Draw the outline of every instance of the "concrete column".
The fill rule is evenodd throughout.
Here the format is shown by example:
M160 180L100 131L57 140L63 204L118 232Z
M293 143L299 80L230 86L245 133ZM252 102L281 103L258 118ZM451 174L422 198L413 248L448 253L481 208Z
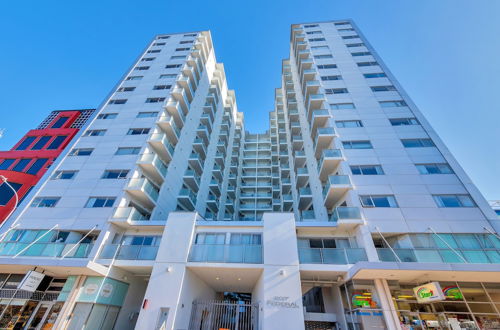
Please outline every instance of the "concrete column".
M356 241L361 248L362 246L365 250L367 255L368 261L375 262L379 261L378 255L375 247L373 241L371 233L367 225L361 225L356 228L355 233Z
M164 233L159 248L157 257L155 261L149 283L145 293L143 305L140 311L136 326L136 329L155 329L161 308L168 308L167 329L173 329L176 317L179 307L179 300L181 296L183 284L186 273L186 265L188 258L190 247L194 236L197 213L188 213L172 212L169 215Z
M76 303L77 298L81 288L85 282L86 276L78 276L74 283L73 287L65 302L61 311L54 325L54 329L65 329L70 321L70 317Z
M387 329L392 330L400 330L402 329L392 300L390 292L388 288L386 280L382 279L375 279L374 282L383 312L384 318L386 323Z
M304 329L304 321L301 285L295 225L295 219L293 213L266 213L263 217L264 229L263 233L264 259L264 270L253 292L255 302L259 302L261 310L259 317L262 329L287 329L291 330L298 329Z

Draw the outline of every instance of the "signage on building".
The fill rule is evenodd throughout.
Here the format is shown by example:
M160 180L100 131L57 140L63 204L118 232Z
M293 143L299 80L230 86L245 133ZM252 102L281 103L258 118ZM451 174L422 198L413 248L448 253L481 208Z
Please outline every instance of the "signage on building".
M29 271L25 276L21 282L19 284L17 288L20 290L26 290L24 291L34 292L37 288L43 279L45 275L41 273L34 271Z
M424 285L418 286L413 289L418 302L421 303L426 303L436 301L440 301L445 300L445 296L438 282L431 282Z
M266 301L266 304L270 306L276 307L287 308L299 308L298 304L294 302L289 301L291 297L283 296L275 296L270 299Z

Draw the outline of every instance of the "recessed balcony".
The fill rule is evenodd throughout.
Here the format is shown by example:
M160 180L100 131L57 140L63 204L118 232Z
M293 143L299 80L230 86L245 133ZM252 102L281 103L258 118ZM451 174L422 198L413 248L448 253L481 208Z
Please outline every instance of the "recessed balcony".
M179 193L177 197L178 203L182 205L186 210L192 211L195 209L196 201L196 194L192 191L190 189L184 188L179 191Z
M329 208L338 203L347 191L351 190L353 187L351 183L350 179L348 175L329 175L327 181L323 191L325 207Z
M112 222L118 224L123 223L140 222L149 221L151 214L144 210L144 211L132 206L127 207L118 207L116 208L112 218Z
M296 185L297 187L301 187L308 183L309 175L307 167L297 168L296 181Z
M334 208L333 212L329 220L337 225L336 226L343 229L350 230L355 227L364 223L359 207L348 207L342 206Z
M169 141L168 136L164 133L153 133L148 141L148 142L155 151L162 159L166 163L170 162L173 157L175 148Z
M152 178L156 182L162 184L164 181L168 170L167 166L156 153L147 153L146 154L142 154L137 163L141 168L145 174Z
M310 188L308 187L304 187L299 189L299 209L305 209L309 208L312 203L312 192Z
M207 125L200 124L197 129L197 135L204 140L205 144L208 144L209 142L210 132Z
M296 151L294 155L294 162L295 168L300 168L305 166L306 160L305 151L301 150L297 151Z
M324 180L331 174L335 172L341 161L345 160L344 159L341 149L324 149L320 160L318 164L318 169L320 180Z
M302 264L338 264L343 265L350 264L354 264L361 261L368 261L365 249L361 248L306 248L298 247L299 257L299 262Z
M223 263L237 263L262 264L262 245L244 245L222 244L194 244L191 249L188 261L190 262Z
M159 192L159 188L146 178L135 178L130 180L124 190L142 205L146 207L151 209L155 207L158 198Z

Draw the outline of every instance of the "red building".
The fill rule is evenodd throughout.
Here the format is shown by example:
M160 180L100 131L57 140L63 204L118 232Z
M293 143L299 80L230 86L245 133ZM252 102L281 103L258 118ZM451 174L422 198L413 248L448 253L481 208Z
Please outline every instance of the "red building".
M50 115L35 129L31 130L9 151L0 151L0 174L7 178L10 185L17 190L20 201L28 194L31 189L40 179L55 160L92 115L95 109L83 109L81 110L60 110L52 111ZM4 221L11 211L15 206L14 192L4 183L0 182L0 223Z

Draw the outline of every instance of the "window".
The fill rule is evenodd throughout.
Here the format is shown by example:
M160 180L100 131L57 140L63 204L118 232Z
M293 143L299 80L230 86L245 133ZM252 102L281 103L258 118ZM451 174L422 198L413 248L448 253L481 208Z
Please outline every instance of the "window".
M225 243L226 234L224 233L198 233L196 236L195 244L216 244L220 245Z
M85 206L87 208L95 208L108 207L112 207L114 203L116 198L114 197L90 197L87 202Z
M191 49L188 47L186 48L176 48L175 51L188 51Z
M88 130L82 135L85 136L101 136L105 135L106 130L104 129L101 129L97 130Z
M14 163L16 159L4 159L0 164L0 170L6 170Z
M165 98L163 97L158 97L154 98L148 98L146 99L146 103L157 103L165 101Z
M141 149L140 147L121 147L116 150L115 155L134 155L139 154L139 153Z
M53 128L60 128L66 123L69 118L70 117L59 117L55 123L50 127Z
M162 51L159 49L155 49L151 50L148 50L147 53L159 53Z
M180 44L187 44L194 43L194 40L184 40L186 41L181 41Z
M323 38L311 38L307 40L310 42L315 42L324 41L327 39Z
M113 99L115 100L111 100L107 103L110 104L125 104L127 101L127 99Z
M139 135L148 134L150 130L150 128L132 128L128 130L127 135Z
M161 79L174 78L178 75L176 74L161 74L159 78Z
M334 25L337 26L349 25L351 23L347 22L335 22Z
M129 171L130 170L105 170L101 178L104 179L124 179L126 178Z
M155 43L151 46L163 46L167 44L164 42L156 42L158 43Z
M32 136L28 136L22 141L16 149L17 150L26 150L28 147L30 145L35 141L36 137Z
M93 150L92 148L75 148L70 151L69 156L86 156L91 155L91 154Z
M122 87L118 89L117 92L130 92L134 91L136 87Z
M379 92L392 91L396 91L396 88L394 86L390 85L391 86L377 86L371 87L371 90L374 92Z
M134 80L140 80L144 77L142 76L130 76L125 79L129 81Z
M353 175L383 175L384 173L382 167L379 165L351 165L350 168Z
M140 66L138 67L137 67L134 69L140 71L147 70L151 67L147 66Z
M46 158L39 158L41 159L37 159L29 168L26 172L27 174L31 174L33 175L37 174L42 167L47 163L48 159Z
M355 109L355 105L352 103L338 103L336 104L330 104L330 108L333 110L340 110L351 109Z
M55 207L58 202L60 198L61 197L39 197L35 198L30 206L33 207L44 208L48 208Z
M335 64L323 64L321 65L321 64L316 66L318 67L316 68L321 69L333 69L337 68L337 65Z
M392 119L389 119L390 122L392 126L398 126L415 125L419 125L419 123L417 119L415 118L396 118Z
M171 85L155 85L153 88L153 90L161 90L170 89L171 87Z
M429 164L415 164L415 165L418 170L420 174L452 174L454 173L450 166L446 163L431 163Z
M465 194L452 194L448 195L432 195L438 207L443 208L466 207L475 207L476 205L470 196Z
M12 171L22 172L24 169L32 160L31 158L27 159L20 159L12 169Z
M373 147L370 141L366 140L363 140L359 141L344 141L342 142L344 149L372 149Z
M102 114L99 114L97 117L97 119L112 119L116 118L118 114L116 113L106 113Z
M376 66L378 65L378 63L374 61L370 61L372 62L359 62L357 63L358 67Z
M366 45L363 43L352 43L350 44L346 44L347 47L362 47Z
M310 28L317 27L320 25L316 24L310 24L302 26L305 28Z
M352 31L356 31L352 28L341 28L343 29L338 29L339 32Z
M363 77L368 78L377 78L386 77L386 74L384 73L368 73L363 75L365 76Z
M321 76L321 80L324 81L338 80L342 80L342 77L339 75L333 75L329 76Z
M51 179L54 180L68 180L73 179L78 171L74 170L59 170L61 171L57 171L52 175Z
M157 117L158 113L159 112L139 112L136 117L137 118L144 118Z
M171 65L166 65L165 68L168 69L175 68L179 68L183 65L179 64L169 64Z
M170 59L183 59L188 55L174 55L176 56L171 56Z
M152 61L156 58L154 57L149 57L147 58L142 58L141 61L146 62Z
M10 187L7 184L3 183L1 184L0 185L0 206L4 206L5 205L14 197L14 193ZM9 184L13 187L15 191L19 191L19 190L22 186L22 184L13 182L9 182Z
M307 31L306 34L310 35L315 34L322 34L322 31Z
M47 143L52 137L50 136L43 136L39 138L39 139L31 149L32 150L41 150Z
M67 136L58 136L48 145L47 149L51 150L58 149L65 140L66 140Z
M352 35L348 36L342 36L342 39L348 40L346 39L352 39L359 38L359 36L357 35Z
M311 46L311 48L310 46L311 50L327 50L330 48L327 46Z
M168 39L171 37L169 36L160 36L156 39L161 40Z
M332 58L333 56L329 54L325 55L314 55L314 59L321 59Z
M396 100L398 101L379 101L379 103L383 108L396 107L403 107L407 106L407 103L405 101L401 100Z
M355 52L350 54L355 57L360 56L368 56L372 54L369 52Z
M361 121L359 120L344 120L342 121L337 121L335 122L337 127L342 128L350 128L359 127L363 127L363 125Z
M362 195L364 196L360 196L360 200L363 207L384 207L397 208L398 206L395 197L392 195Z
M261 234L251 234L235 233L231 233L229 245L261 245Z
M348 90L345 88L336 88L334 89L325 89L325 93L328 95L329 94L343 94L348 93Z
M417 139L401 139L402 145L406 148L410 148L429 147L433 147L435 146L432 140L428 138L421 138Z

